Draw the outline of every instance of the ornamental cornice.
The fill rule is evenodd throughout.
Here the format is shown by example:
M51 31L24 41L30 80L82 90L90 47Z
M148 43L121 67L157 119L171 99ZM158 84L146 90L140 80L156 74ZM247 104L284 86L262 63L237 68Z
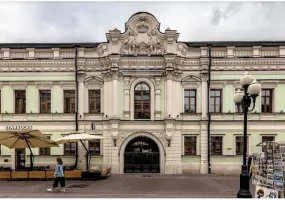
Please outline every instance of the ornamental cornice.
M16 61L10 61L6 60L4 61L0 61L0 71L4 72L8 72L27 71L38 71L42 72L49 71L74 71L74 61L61 60L53 61L28 61L24 60Z
M283 59L276 59L272 60L264 59L258 59L242 60L234 59L236 60L230 59L232 60L213 60L211 69L214 70L284 70L285 68L285 60Z

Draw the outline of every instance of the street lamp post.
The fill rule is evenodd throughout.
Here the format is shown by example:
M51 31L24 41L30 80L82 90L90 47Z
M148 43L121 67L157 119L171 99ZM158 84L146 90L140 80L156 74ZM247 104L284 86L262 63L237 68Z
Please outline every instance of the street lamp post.
M238 111L240 115L244 114L244 130L243 139L244 143L243 148L243 163L241 167L240 182L240 188L238 193L237 194L237 198L252 198L252 195L249 188L249 174L248 170L246 163L247 141L247 116L248 112L254 111L257 96L258 96L261 90L261 85L258 83L256 81L253 77L246 72L245 72L243 76L241 77L240 82L244 90L244 94L239 90L238 90L233 99L235 103L238 107ZM253 108L249 110L251 103L253 103ZM242 108L242 112L240 114L240 108Z

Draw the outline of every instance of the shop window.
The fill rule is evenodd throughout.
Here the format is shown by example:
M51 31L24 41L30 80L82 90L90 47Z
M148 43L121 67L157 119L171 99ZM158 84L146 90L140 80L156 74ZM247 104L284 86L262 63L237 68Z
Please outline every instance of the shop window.
M64 155L75 155L76 145L76 143L74 142L70 143L65 143L64 146Z
M100 113L101 103L101 98L100 94L102 92L99 90L89 90L89 113Z
M243 155L243 151L244 145L243 136L236 136L236 155ZM247 154L249 151L249 145L248 136L247 139Z
M64 93L64 113L75 113L75 91L73 90L65 90Z
M197 141L197 137L195 136L184 136L184 155L197 155L196 149Z
M211 139L211 155L222 155L222 149L223 141L223 137L221 136L212 136Z
M41 90L40 93L40 113L45 114L51 113L51 91L49 90Z
M96 140L92 141L89 141L89 150L91 155L100 155L101 150L100 145L100 140Z
M15 113L17 114L21 114L26 113L26 91L24 90L16 90L15 93Z
M184 112L187 113L196 113L196 90L184 90Z

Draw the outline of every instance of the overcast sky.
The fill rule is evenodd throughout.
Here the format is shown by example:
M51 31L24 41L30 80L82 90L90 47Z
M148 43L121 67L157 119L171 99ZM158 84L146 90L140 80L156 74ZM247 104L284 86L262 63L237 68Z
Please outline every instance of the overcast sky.
M158 20L161 24L161 31L164 32L167 27L177 30L180 34L179 41L214 41L247 40L285 40L285 2L219 2L221 3L210 2L104 2L0 2L0 43L38 42L102 42L106 41L105 33L116 28L124 32L125 30L125 24L131 15L137 12L144 11L152 13Z

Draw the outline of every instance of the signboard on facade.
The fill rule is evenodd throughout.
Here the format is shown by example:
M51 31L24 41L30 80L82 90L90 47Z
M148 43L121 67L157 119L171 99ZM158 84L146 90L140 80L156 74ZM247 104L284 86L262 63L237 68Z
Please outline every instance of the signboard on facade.
M6 130L32 130L33 129L32 126L6 126Z

